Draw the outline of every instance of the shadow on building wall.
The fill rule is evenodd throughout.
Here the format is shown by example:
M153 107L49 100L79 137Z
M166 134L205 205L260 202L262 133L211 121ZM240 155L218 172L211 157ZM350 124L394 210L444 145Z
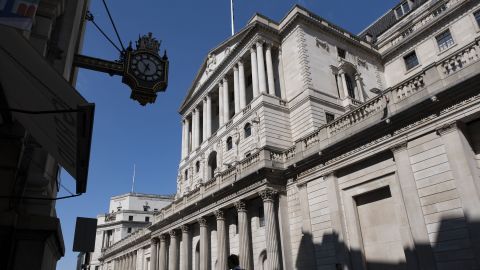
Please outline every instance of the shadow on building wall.
M321 241L314 240L311 234L304 233L299 244L298 255L295 264L295 269L317 269L346 270L357 269L380 270L435 269L441 270L452 269L456 270L471 269L480 269L480 258L474 256L480 251L480 221L469 221L465 218L458 218L454 219L446 218L435 224L428 224L429 230L430 243L415 243L413 249L404 249L405 260L394 262L387 260L368 260L361 250L351 249L342 241L341 242L337 233L325 234L321 237Z

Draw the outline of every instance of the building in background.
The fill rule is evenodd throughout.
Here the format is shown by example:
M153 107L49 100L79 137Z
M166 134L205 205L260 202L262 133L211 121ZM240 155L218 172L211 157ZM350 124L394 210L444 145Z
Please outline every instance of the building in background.
M35 269L48 270L55 269L57 261L64 255L65 250L60 221L57 217L55 203L60 186L59 172L62 167L71 174L76 181L76 194L86 193L89 157L93 120L93 104L88 103L74 88L76 71L72 63L75 54L81 50L84 27L84 17L87 10L88 0L71 1L55 0L5 0L0 2L0 180L0 269Z
M95 250L90 256L89 269L100 269L100 263L98 260L104 250L139 230L152 224L154 214L158 213L161 209L169 205L173 200L174 196L136 193L128 193L112 197L110 201L108 213L97 216L97 228L95 244ZM81 259L85 262L84 258Z
M480 2L468 0L403 0L357 36L299 6L295 6L279 23L257 13L242 30L209 52L180 108L182 119L182 158L178 169L176 200L155 215L152 225L133 234L103 251L99 260L104 270L227 269L227 256L237 254L244 269L480 269Z

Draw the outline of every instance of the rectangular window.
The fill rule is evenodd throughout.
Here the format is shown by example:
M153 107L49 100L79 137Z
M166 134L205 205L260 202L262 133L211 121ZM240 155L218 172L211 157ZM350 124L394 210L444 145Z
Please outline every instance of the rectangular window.
M419 64L418 59L416 55L415 51L414 51L404 56L405 66L406 64L406 69L409 70L418 65Z
M145 222L149 222L149 220L150 222L149 217L145 217Z
M133 221L133 216L129 216L128 220L131 221Z
M474 11L474 16L478 26L480 27L480 10L479 10L475 12Z
M260 208L259 206L259 227L263 227L265 226L265 222L264 209L262 205Z
M127 232L130 233L132 232L132 228L128 227L130 228L127 228Z
M334 115L330 113L325 113L326 119L326 123L328 124L333 121L334 121Z
M337 55L341 58L345 59L346 55L346 51L344 49L337 47Z
M449 48L454 45L454 43L453 39L449 30L446 31L436 36L437 44L439 48L440 51L443 51Z
M397 19L401 18L402 17L411 11L410 5L409 5L408 1L406 1L404 2L396 8L395 7L395 12Z

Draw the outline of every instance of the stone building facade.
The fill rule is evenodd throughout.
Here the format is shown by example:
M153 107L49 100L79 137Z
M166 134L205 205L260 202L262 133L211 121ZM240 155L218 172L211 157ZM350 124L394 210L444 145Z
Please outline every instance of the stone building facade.
M199 71L180 108L182 119L182 153L177 180L176 201L156 214L154 224L107 248L101 258L103 269L171 269L227 269L227 255L238 254L241 268L249 269L480 269L480 60L480 1L458 0L407 1L401 2L357 36L296 5L279 23L257 14L249 22L246 27L211 51Z
M103 250L107 249L110 246L133 233L152 224L154 216L159 210L169 205L173 200L173 196L149 194L132 192L115 196L110 198L108 213L97 215L97 227L95 245L95 251L88 256L82 256L80 259L81 263L79 265L85 264L86 259L88 266L92 270L101 268L98 259L101 255ZM76 268L80 270L81 268Z

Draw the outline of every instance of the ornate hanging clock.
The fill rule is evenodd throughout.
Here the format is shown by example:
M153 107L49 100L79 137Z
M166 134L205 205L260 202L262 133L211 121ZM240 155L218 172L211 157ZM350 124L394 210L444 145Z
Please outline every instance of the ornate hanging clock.
M163 91L167 88L168 82L168 66L169 62L165 50L163 56L159 55L160 47L160 42L152 37L152 32L137 39L135 51L130 45L121 55L121 59L117 61L110 61L82 55L76 55L75 60L76 66L108 73L111 75L118 75L122 76L122 82L128 85L132 91L130 97L138 102L142 105L155 102L158 92Z

